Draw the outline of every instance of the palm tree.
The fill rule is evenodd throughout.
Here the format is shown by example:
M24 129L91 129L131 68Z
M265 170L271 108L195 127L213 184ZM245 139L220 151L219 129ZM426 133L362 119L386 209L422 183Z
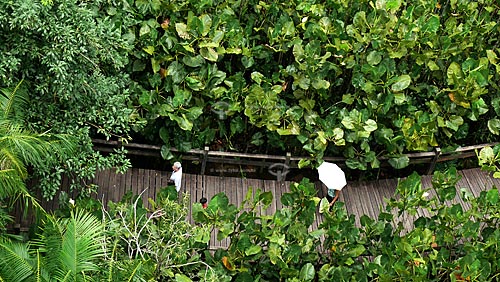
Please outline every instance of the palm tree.
M24 243L0 242L0 281L74 281L90 281L89 278L100 272L99 263L105 252L103 245L105 238L103 224L90 213L78 209L73 210L69 218L59 219L52 215L48 215L43 231L39 239L31 245Z
M28 167L31 166L35 167L50 166L55 158L46 158L51 155L61 156L65 154L71 154L75 147L74 143L70 137L64 135L50 134L47 132L41 133L37 133L27 129L25 118L25 114L29 106L28 92L21 88L22 81L13 89L0 89L0 216L0 230L3 230L9 220L5 208L13 205L21 196L24 200L25 214L30 203L36 208L41 209L41 207L28 191L25 182L28 177ZM5 204L5 199L9 199L9 204Z
M25 114L29 104L28 94L26 90L20 88L22 81L13 89L0 89L0 200L10 197L20 195L29 195L26 188L25 181L28 176L28 172L27 167L31 165L38 166L49 165L47 156L55 154L62 155L70 153L74 150L75 146L70 137L63 135L45 133L36 133L26 128L25 123Z

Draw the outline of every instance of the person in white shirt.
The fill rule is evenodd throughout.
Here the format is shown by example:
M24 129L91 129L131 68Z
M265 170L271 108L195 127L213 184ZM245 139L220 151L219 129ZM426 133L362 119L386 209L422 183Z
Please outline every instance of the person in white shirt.
M175 162L172 167L173 170L170 180L174 182L175 187L178 193L180 191L181 187L182 174L182 170L181 163L179 162Z

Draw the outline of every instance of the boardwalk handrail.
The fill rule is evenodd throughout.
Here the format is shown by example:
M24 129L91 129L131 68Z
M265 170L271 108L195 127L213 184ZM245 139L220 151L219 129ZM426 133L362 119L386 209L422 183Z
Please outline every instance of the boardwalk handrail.
M171 151L183 154L183 159L201 161L203 165L207 162L216 162L246 165L268 166L270 164L281 162L291 167L295 167L293 163L309 157L303 156L293 156L288 152L284 155L257 154L236 152L218 151L211 151L206 146L204 150L196 149L192 149L186 152L182 152L172 146ZM410 159L410 164L430 164L426 174L431 174L435 167L436 163L453 160L472 157L476 155L476 151L488 146L491 147L500 144L500 142L489 143L460 147L452 151L443 152L440 147L434 147L432 151L402 154ZM99 139L93 139L94 146L98 151L111 152L115 147L122 146L128 151L128 154L134 155L151 156L160 157L161 146L135 143L124 143L117 141L111 141ZM343 162L348 158L336 156L338 157L324 157L324 161ZM387 161L389 157L384 156L377 158L382 161Z

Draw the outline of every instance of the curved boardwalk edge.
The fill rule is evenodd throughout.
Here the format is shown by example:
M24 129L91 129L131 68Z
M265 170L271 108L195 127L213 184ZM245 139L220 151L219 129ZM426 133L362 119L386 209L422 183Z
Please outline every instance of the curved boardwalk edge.
M272 192L274 201L265 213L272 214L282 207L280 199L283 194L289 191L292 181L282 181L216 176L200 175L183 173L181 193L189 193L190 197L188 220L192 223L191 212L192 205L197 202L203 196L210 200L215 195L220 192L224 192L228 196L230 204L239 206L247 193L249 187ZM117 173L114 169L101 171L89 182L100 186L94 198L104 202L113 201L119 201L126 192L131 191L137 195L145 190L141 197L146 206L149 198L155 199L158 191L166 186L171 172L133 168L124 174ZM339 202L344 202L347 212L356 216L356 220L359 225L359 218L364 214L376 219L382 206L386 205L384 199L389 198L394 194L398 179L383 179L382 180L370 181L350 182L342 191L339 198ZM477 197L481 191L494 187L500 188L500 179L495 179L486 172L476 169L469 169L458 172L462 177L457 185L457 189L465 188ZM33 221L33 217L23 218L22 211L18 208L15 212L15 227L26 230ZM211 248L227 247L229 240L217 241L215 231L210 242ZM57 195L55 201L42 201L42 206L48 211L58 209ZM320 182L316 182L315 186L318 191L318 196L323 198L326 194L326 187ZM422 188L431 188L432 176L422 176ZM412 228L414 218L403 218L404 224L408 229ZM68 191L69 181L64 178L62 186L62 191ZM317 221L312 225L313 230L318 227L321 221L321 216L318 212ZM457 196L454 202L459 203L466 209L466 204L460 201ZM419 216L426 215L426 211L420 211ZM70 193L70 197L76 198L75 193ZM431 194L436 193L431 190Z

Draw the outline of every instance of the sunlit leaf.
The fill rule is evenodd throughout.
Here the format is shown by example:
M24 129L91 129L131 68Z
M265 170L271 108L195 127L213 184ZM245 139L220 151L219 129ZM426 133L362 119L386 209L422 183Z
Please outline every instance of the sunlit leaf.
M245 255L248 256L255 255L261 253L262 249L263 248L259 245L253 245L251 246L245 250Z
M500 119L490 119L487 124L490 131L491 132L496 135L500 135Z
M496 64L498 59L497 55L496 54L493 50L486 50L487 57L490 63L492 64Z
M212 48L203 47L205 48L201 48L200 51L201 56L202 56L206 59L213 62L217 61L219 56L218 57L218 53Z
M299 278L302 281L311 281L314 279L315 275L315 271L314 266L310 263L306 263L301 269L300 271Z
M190 39L191 37L189 33L188 32L188 28L186 24L184 23L176 23L175 26L177 32L180 38L181 37L183 39Z
M407 88L411 83L411 77L408 75L400 75L396 80L391 86L391 89L396 92L401 91Z
M210 16L206 14L200 16L200 19L203 25L203 29L201 34L202 36L206 36L210 30L210 29L212 25L212 20Z
M432 15L425 23L422 28L422 30L423 32L436 33L440 26L440 21L438 16L434 15Z
M452 62L448 68L447 71L447 81L449 85L454 85L455 83L456 82L463 79L464 77L462 71L462 70L459 64L455 62Z
M382 57L379 52L375 51L373 51L369 53L367 57L367 62L371 65L373 66L379 64L382 59Z
M196 56L184 56L182 60L185 65L192 67L197 67L202 66L205 62L204 58L202 56L198 55Z

